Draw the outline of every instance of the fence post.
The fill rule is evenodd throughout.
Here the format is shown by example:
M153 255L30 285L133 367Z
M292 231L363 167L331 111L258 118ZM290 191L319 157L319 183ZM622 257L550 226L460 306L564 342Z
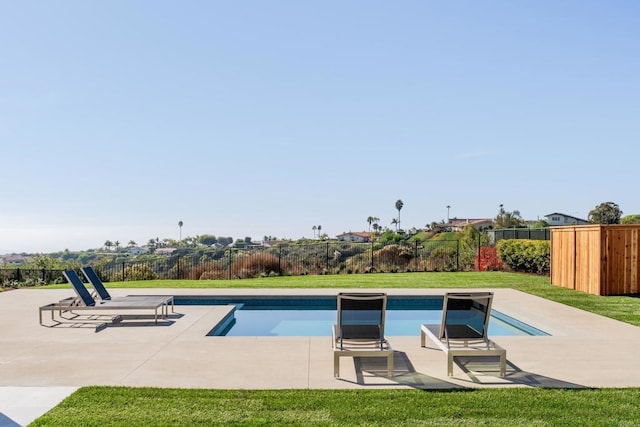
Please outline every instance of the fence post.
M228 279L231 280L232 276L231 267L232 257L231 253L232 251L230 248L228 251L229 256L228 259Z
M414 257L415 263L415 269L417 273L419 267L418 262L418 242L417 240L413 243L415 243Z
M456 271L459 271L459 260L460 244L460 240L456 240ZM479 240L480 242L480 239Z
M177 275L176 279L180 279L180 256L178 256L177 259Z
M371 272L373 272L374 268L374 255L373 246L373 242L371 242L371 261L370 259Z
M326 242L326 266L325 268L328 274L329 271L329 242Z
M20 282L22 281L21 278L20 268L17 268L16 271L16 281Z
M476 258L474 262L474 271L481 271L481 264L482 262L480 258L481 256L481 234L478 234L478 242L476 254ZM477 268L476 266L477 263Z
M42 270L42 282L45 283L46 283L46 272L44 267Z
M122 281L124 282L126 278L125 277L125 262L122 262Z
M279 246L278 251L278 265L279 275L282 276L282 246Z

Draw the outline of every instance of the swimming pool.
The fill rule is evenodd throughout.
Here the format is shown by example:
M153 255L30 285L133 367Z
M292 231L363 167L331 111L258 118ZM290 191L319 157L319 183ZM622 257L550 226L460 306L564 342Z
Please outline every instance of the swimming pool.
M209 336L331 336L331 326L336 323L336 296L276 296L272 297L260 296L189 297L175 296L175 305L236 305L234 312L220 323L212 326ZM439 324L441 320L443 296L388 296L385 326L385 335L390 336L419 336L421 324ZM548 335L547 333L502 313L492 310L488 334L494 336L539 335Z

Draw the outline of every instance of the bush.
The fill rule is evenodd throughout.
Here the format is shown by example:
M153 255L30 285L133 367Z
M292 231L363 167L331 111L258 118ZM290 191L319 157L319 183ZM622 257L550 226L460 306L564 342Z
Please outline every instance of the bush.
M240 279L249 278L254 278L266 275L280 275L281 261L277 256L269 253L254 253L252 254L244 255L240 256L234 261L230 267L232 272L232 276Z
M125 268L124 272L125 280L129 281L146 280L154 280L158 279L158 275L146 264L134 264Z
M484 246L480 248L478 256L476 258L475 267L477 271L502 271L504 267L503 262L498 258L497 251L497 247L490 247Z
M445 246L441 246L431 251L428 257L423 262L423 271L429 270L432 271L457 271L457 252L455 248Z
M375 271L383 271L394 272L405 271L407 267L414 257L412 248L408 246L391 244L393 245L388 245L374 252L373 257L373 264ZM367 266L368 270L364 272L368 272L372 271L371 266Z
M550 265L550 241L518 239L506 239L498 241L497 248L497 253L501 261L515 271L540 274L548 274Z

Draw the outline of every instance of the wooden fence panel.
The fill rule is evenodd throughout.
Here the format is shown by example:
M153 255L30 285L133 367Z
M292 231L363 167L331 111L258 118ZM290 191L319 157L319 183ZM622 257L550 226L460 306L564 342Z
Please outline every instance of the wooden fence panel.
M575 249L575 257L576 261L575 266L575 289L584 292L599 295L601 291L601 271L602 263L601 261L602 231L600 226L589 226L585 227L575 227L576 242Z
M551 284L597 295L619 295L640 294L640 225L588 225L582 226L551 227Z
M606 285L604 287L602 295L636 294L640 292L639 282L640 272L640 266L638 255L640 248L640 229L636 226L621 226L611 227L607 227L606 250Z
M550 268L551 284L563 287L570 289L575 289L575 232L573 228L561 227L555 227L551 229L551 259Z

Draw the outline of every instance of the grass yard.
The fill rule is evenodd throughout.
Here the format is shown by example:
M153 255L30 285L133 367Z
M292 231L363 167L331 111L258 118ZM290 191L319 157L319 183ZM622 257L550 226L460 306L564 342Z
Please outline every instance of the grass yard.
M110 425L137 426L283 425L312 426L417 426L626 426L637 425L640 415L640 389L489 389L445 392L412 390L228 390L86 387L79 390L55 408L34 422L32 426L106 426Z

